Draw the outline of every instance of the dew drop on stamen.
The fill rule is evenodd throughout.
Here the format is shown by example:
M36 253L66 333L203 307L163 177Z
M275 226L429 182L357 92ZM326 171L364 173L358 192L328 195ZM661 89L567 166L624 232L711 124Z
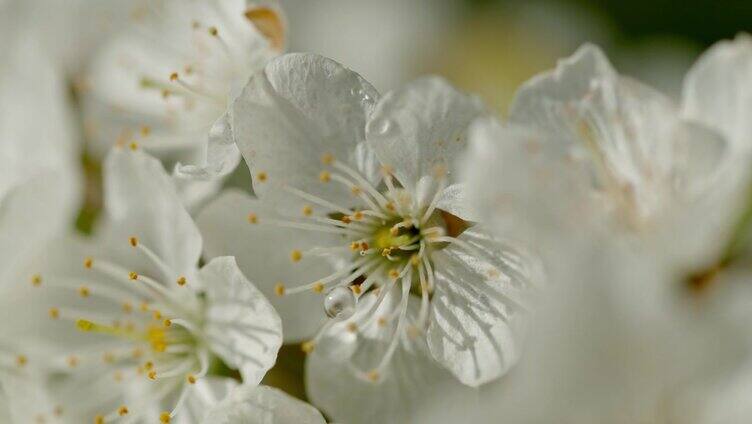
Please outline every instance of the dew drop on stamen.
M326 315L330 318L343 319L348 319L355 313L356 300L354 295L349 288L340 286L333 289L326 294L324 301L324 307Z

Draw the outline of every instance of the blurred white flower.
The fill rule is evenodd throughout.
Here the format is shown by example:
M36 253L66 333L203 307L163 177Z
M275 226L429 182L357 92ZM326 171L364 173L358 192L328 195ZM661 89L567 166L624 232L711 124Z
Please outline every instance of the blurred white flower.
M739 377L719 384L736 367L748 344L721 315L726 288L709 298L691 297L719 281L727 282L739 269L740 232L747 230L748 155L744 154L746 120L741 119L744 100L748 42L743 38L732 47L726 43L712 50L691 70L685 84L685 104L680 107L652 89L618 75L598 49L588 45L560 63L555 71L535 77L518 91L508 125L488 120L478 123L471 132L472 148L464 167L474 204L499 232L512 233L544 249L547 272L555 277L554 303L538 316L537 337L516 376L495 394L498 405L487 407L485 417L502 416L516 422L632 423L748 422L739 402L739 397L711 395L714 389L738 395ZM719 114L714 102L728 108Z
M34 340L41 338L50 345L52 371L60 374L50 382L55 401L65 412L65 419L71 422L111 422L122 416L153 422L169 422L172 417L180 417L191 396L198 396L203 389L194 385L206 376L213 358L219 358L232 369L238 369L246 384L256 385L273 364L282 341L280 319L269 303L243 275L231 257L216 258L198 269L202 240L197 228L181 204L169 178L158 161L137 150L116 149L107 157L105 186L107 219L94 241L63 240L50 245L43 256L29 267L30 290L35 292L34 302L27 305L40 319L27 318L38 327L24 337Z
M177 163L188 163L184 168L178 164L176 171L179 175L204 179L227 174L234 169L240 158L223 115L229 104L253 72L262 68L268 60L283 51L285 40L285 23L280 9L272 2L247 2L243 0L180 1L165 0L151 4L134 17L132 26L106 44L92 64L85 79L84 101L85 127L95 152L103 155L114 143L127 144L137 139L144 149L160 158L168 168ZM219 180L189 184L184 181L180 184L181 192L188 204L195 203L218 188Z
M128 18L144 8L149 0L3 0L0 5L7 19L1 19L5 28L23 29L32 32L39 40L39 48L45 51L52 63L67 76L75 78L80 74L99 46L130 22Z
M311 406L294 398L280 390L266 386L243 385L236 388L223 400L214 406L207 414L204 424L264 424L268 423L279 424L325 424L326 422L319 412Z
M72 224L80 196L80 187L73 130L64 88L59 70L43 52L38 39L28 31L9 26L9 16L3 15L0 19L0 48L5 53L0 68L0 177L0 292L2 319L6 322L13 322L14 311L19 307L13 278L21 265L51 238L63 232ZM33 382L37 379L40 362L39 353L20 345L9 334L10 325L0 330L0 421L9 422L33 410L51 413L53 409L42 398ZM0 5L2 14L8 12L7 5ZM30 404L30 394L34 394L34 404Z
M673 278L651 252L639 252L602 238L587 248L562 253L560 263L556 265L558 279L548 293L538 312L525 353L514 371L503 381L485 392L479 406L465 409L468 422L497 422L501 420L522 424L545 423L583 424L612 423L690 424L703 423L702 414L712 393L701 391L719 375L729 371L743 350L743 343L721 318L726 302L698 305L693 298L681 295L682 287L665 283ZM430 406L424 413L434 423L454 423L432 413ZM727 424L747 421L717 421Z
M586 44L570 58L561 61L555 70L535 77L520 89L512 106L509 123L504 125L487 120L474 127L472 148L466 166L473 199L486 218L495 222L497 229L505 234L513 233L543 247L550 242L549 249L555 253L557 241L580 236L587 238L591 231L604 231L648 245L659 246L655 251L686 273L712 269L723 259L723 249L739 213L737 202L744 187L733 164L726 140L712 129L681 117L680 110L670 99L646 86L617 74L599 49Z
M430 360L430 356L465 385L478 386L505 374L518 357L517 324L537 277L536 263L515 246L487 234L465 206L462 185L455 184L452 158L464 148L467 125L486 111L476 98L464 95L439 78L423 78L379 99L374 89L358 75L335 62L317 55L291 54L272 61L262 73L256 74L234 103L231 124L239 147L251 170L258 199L235 193L225 194L200 213L199 222L207 237L207 252L212 255L235 252L243 269L267 291L283 297L278 304L288 341L309 337L322 320L320 292L329 319L302 348L336 358L346 379L376 383L394 378L400 388L415 387L409 380L416 376L394 370L395 356L406 350L434 372L444 372ZM313 400L330 393L342 393L360 383L320 378L321 386L308 385ZM336 418L353 422L357 405L339 400L325 405ZM407 410L410 397L392 398L378 409L384 414ZM326 361L310 362L326 367L309 373L328 373ZM428 344L419 350L410 345Z
M10 271L12 265L46 238L62 231L71 224L78 205L80 187L77 152L74 142L74 133L64 85L57 69L40 49L38 41L28 32L13 33L4 29L0 33L0 46L5 53L0 69L0 176L0 258L4 265L0 269L0 285L4 285L4 274Z

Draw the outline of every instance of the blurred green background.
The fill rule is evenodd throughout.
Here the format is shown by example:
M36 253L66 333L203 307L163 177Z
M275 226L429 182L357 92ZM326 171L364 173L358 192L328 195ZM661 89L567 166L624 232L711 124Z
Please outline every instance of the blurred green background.
M518 84L541 70L554 66L556 59L571 54L577 46L587 41L599 44L622 72L643 80L673 96L679 95L683 74L702 50L717 40L730 37L752 27L752 1L671 0L381 0L376 2L364 0L282 0L290 16L291 50L313 51L335 58L361 73L379 89L385 92L427 71L444 75L462 88L479 94L503 114Z

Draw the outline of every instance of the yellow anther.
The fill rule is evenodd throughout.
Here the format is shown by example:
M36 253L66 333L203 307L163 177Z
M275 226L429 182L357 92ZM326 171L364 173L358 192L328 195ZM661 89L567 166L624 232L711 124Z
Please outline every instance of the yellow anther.
M420 257L418 254L415 254L411 256L410 261L411 265L415 267L419 266L420 262L421 264Z
M355 284L350 286L351 289L354 294L358 295L360 294L362 290L360 286L360 285Z
M70 356L67 360L67 364L72 368L77 366L79 361L78 362L78 358L74 356Z
M156 320L158 321L162 319L162 315L160 311L158 310L154 310L152 315L153 315L154 320Z
M178 278L177 281L176 281L179 286L185 286L187 282L186 277L182 276Z
M349 322L347 326L347 330L352 333L356 333L358 331L358 327L356 323L352 322Z
M147 137L150 135L151 131L151 127L147 126L142 126L140 130L140 133L142 137Z
M80 288L79 286L78 292L81 297L86 298L90 295L90 290L85 286L81 286Z
M364 216L363 212L360 211L356 211L352 216L353 219L358 220L358 221L363 219L364 217Z
M392 226L389 231L392 236L397 236L399 232L399 227L395 225L396 226Z
M152 370L153 371L149 371L147 375L150 380L156 380L157 375L156 371Z
M169 327L173 324L172 323L170 319L165 319L163 322L163 323L165 327Z
M124 302L122 306L122 308L123 312L128 314L132 312L133 308L132 304L129 302Z
M247 217L248 222L252 224L257 224L258 222L258 218L256 214L254 213L249 213Z
M93 259L90 257L86 257L88 258L85 258L83 263L85 268L90 269L92 268L93 264Z
M309 205L307 205L303 207L302 212L304 216L311 216L313 213L313 208Z
M378 382L380 378L380 375L378 371L376 370L370 370L366 375L367 378L372 382Z
M139 308L142 312L144 312L148 311L149 307L149 305L146 301L142 301Z
M128 276L130 280L137 280L139 276L138 275L136 272L130 271L132 272L129 272Z
M275 284L274 290L276 295L281 297L282 296L285 294L285 287L283 283L279 282Z
M165 89L161 91L162 98L163 97L165 99L169 98L171 95L172 94L170 90Z
M139 240L138 242L138 238L134 237L129 237L129 244L133 247L134 247L138 246Z
M175 81L177 81L179 77L177 72L173 72L172 74L171 72L169 79L174 82Z
M123 405L118 408L118 413L120 416L124 416L128 414L129 411L127 407Z
M215 27L213 26L208 29L209 34L213 36L218 36L218 29Z
M135 348L132 352L132 354L133 358L137 359L143 356L143 350L139 348Z
M350 216L349 215L345 215L341 217L341 221L344 223L348 224L352 222L352 220Z
M360 248L360 243L358 242L351 242L350 247L351 250L354 251L358 251Z
M316 282L313 286L313 291L317 293L322 293L324 290L324 284L320 282Z
M105 421L104 416L100 415L96 415L94 419L94 424L105 424Z
M321 171L321 172L319 175L319 180L322 182L327 183L331 180L331 176L330 172L326 171Z
M160 415L160 423L165 424L169 424L171 420L171 417L169 412L162 412Z
M381 327L385 327L388 322L387 318L382 316L377 319L377 325Z
M195 384L197 380L195 376L191 374L188 374L187 377L187 382L190 384Z
M138 150L139 146L136 142L131 142L129 145L130 150L134 151Z
M309 354L314 351L315 347L315 342L313 341L306 341L302 343L301 344L301 349L304 353Z
M58 319L59 317L59 309L54 307L51 307L48 312L50 317L53 319Z
M87 332L90 331L95 331L103 327L100 326L91 321L83 319L78 319L76 322L76 327L81 331Z
M154 365L152 361L148 361L144 363L144 368L148 371L152 370L154 367Z
M24 355L18 355L16 358L16 362L18 366L22 367L26 365L28 361L28 358Z
M324 153L326 154L322 155L321 160L324 165L330 165L334 162L334 158L335 159L333 155L329 153Z
M42 278L41 275L37 274L36 274L32 276L30 280L31 284L36 287L40 286L42 282Z
M268 178L268 176L266 172L261 171L256 174L256 180L263 183L264 182L266 182Z
M296 249L291 252L291 260L294 262L299 262L302 258L302 252L299 250Z
M356 186L352 186L351 189L351 193L356 196L360 195L362 193L362 189L360 187Z
M395 210L395 206L393 202L390 201L385 204L385 208L391 212L394 212Z

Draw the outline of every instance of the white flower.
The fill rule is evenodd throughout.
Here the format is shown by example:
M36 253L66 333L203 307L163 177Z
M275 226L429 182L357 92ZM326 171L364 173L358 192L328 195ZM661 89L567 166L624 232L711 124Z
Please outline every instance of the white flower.
M601 239L588 248L562 254L561 260L568 266L558 268L557 280L540 306L525 354L516 368L500 385L485 392L480 406L465 408L467 422L497 422L502 420L523 424L543 423L584 424L610 423L693 424L713 422L702 420L707 400L717 397L712 391L701 391L718 376L730 371L742 350L743 341L719 317L726 305L721 302L699 306L693 299L679 296L681 286L666 284L672 277L651 252L636 252L610 243L613 239ZM431 406L423 412L435 424L458 422L432 413ZM748 422L748 416L739 421L715 421L726 424ZM451 400L452 391L443 394Z
M26 31L14 33L3 29L0 33L0 46L6 54L0 68L0 164L0 255L6 266L0 267L0 284L4 285L4 276L15 262L52 235L60 232L72 221L78 205L80 187L73 129L65 98L65 88L56 68L40 49L38 41Z
M0 47L5 54L0 67L0 175L0 290L2 301L3 323L13 323L14 312L20 308L18 290L13 286L19 269L29 256L36 254L44 243L63 232L72 223L78 202L80 185L76 165L77 161L70 118L65 99L65 89L58 71L40 47L39 40L26 31L4 24L0 30ZM39 353L29 346L18 344L15 325L2 325L0 329L0 416L1 422L10 422L11 418L42 411L52 412L52 407L43 401L32 381L37 379L41 360Z
M66 418L74 422L110 422L124 416L149 422L170 422L171 417L181 417L187 398L202 390L195 383L207 375L211 362L218 358L229 367L238 370L246 384L256 385L273 364L282 341L280 320L270 304L244 277L231 257L215 258L199 269L197 265L202 247L201 236L187 212L181 205L169 178L158 161L137 150L115 149L107 158L105 181L107 218L96 240L64 240L49 246L43 257L30 266L29 282L36 301L28 303L29 312L44 316L44 326L30 316L25 320L38 326L26 338L45 338L54 355L50 366L62 376L51 380L51 389ZM39 310L40 304L48 310Z
M533 78L520 89L512 106L509 121L505 126L489 120L474 126L472 147L466 166L472 201L503 234L515 233L520 237L534 239L539 246L579 237L587 239L592 231L605 231L650 246L664 245L655 252L666 256L666 262L693 268L680 271L688 273L717 265L739 211L737 205L743 188L726 141L720 134L696 122L682 118L679 107L657 91L617 74L599 49L587 44L569 58L560 62L556 69ZM548 246L554 253L560 246Z
M746 239L749 229L749 159L745 118L750 55L749 42L742 36L738 41L713 47L691 70L685 83L684 104L680 108L652 89L618 75L598 49L588 45L560 63L556 70L536 77L522 87L512 107L509 123L481 122L471 131L472 149L465 166L473 202L498 231L535 239L544 249L547 269L564 291L574 291L579 298L554 297L564 308L543 315L539 322L546 328L519 380L508 383L517 394L489 409L516 422L713 422L720 417L748 420L737 396L747 386L733 369L746 347L735 325L720 321L712 305L726 299L723 295L749 258ZM688 294L705 294L712 285L722 287L700 303ZM533 381L532 386L513 387L521 381ZM734 378L719 384L730 370ZM714 395L716 391L733 396Z
M243 385L236 388L223 400L214 406L208 413L203 424L325 424L326 422L319 412L311 406L286 394L280 390L266 386Z
M167 166L182 162L191 165L177 168L180 175L206 179L211 176L228 174L236 167L240 157L231 139L231 130L222 118L228 105L251 74L261 68L284 48L284 19L279 8L272 2L249 2L242 0L165 0L143 8L134 18L132 27L105 45L91 67L85 82L87 89L84 97L86 129L94 141L93 147L100 155L116 142L127 144L136 139L146 150L162 159ZM217 188L217 184L202 182L185 187L188 203L194 202Z
M414 362L439 373L426 352L465 385L477 386L502 376L517 359L516 324L538 269L519 249L485 233L482 226L471 223L472 215L463 203L463 187L454 183L453 159L464 147L468 123L486 112L477 99L460 93L439 78L424 78L381 98L362 77L321 56L293 54L271 61L264 72L255 75L233 105L231 125L242 153L250 167L258 200L231 191L203 210L198 220L207 237L207 251L211 256L235 251L241 266L267 293L282 296L275 304L283 317L287 341L308 338L323 321L322 308L331 317L303 347L335 358L347 377L373 382L392 379L396 387L408 388L413 375L389 370L405 351L413 354ZM321 380L322 387L308 387L314 400L326 392L356 390L355 382ZM347 414L361 405L340 401L325 406L336 418L352 422L357 416ZM409 397L392 397L378 409L381 413L408 409ZM370 352L370 342L382 346Z

